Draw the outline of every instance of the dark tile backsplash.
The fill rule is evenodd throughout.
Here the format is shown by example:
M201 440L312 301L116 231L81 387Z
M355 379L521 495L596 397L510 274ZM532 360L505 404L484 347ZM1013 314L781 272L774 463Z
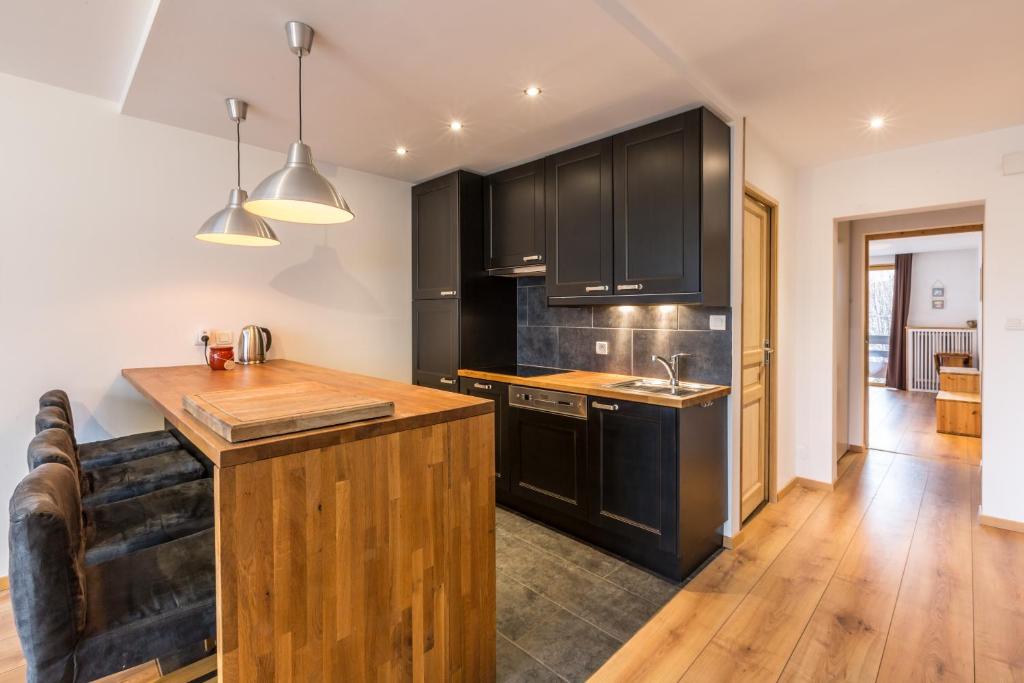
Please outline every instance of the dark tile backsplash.
M544 278L521 278L518 282L518 329L517 347L518 363L653 377L664 377L662 366L650 360L652 354L667 356L680 352L693 354L684 361L683 379L727 385L731 382L731 310L727 308L676 305L547 307ZM709 315L726 315L727 331L709 330ZM608 341L608 355L595 354L596 341Z

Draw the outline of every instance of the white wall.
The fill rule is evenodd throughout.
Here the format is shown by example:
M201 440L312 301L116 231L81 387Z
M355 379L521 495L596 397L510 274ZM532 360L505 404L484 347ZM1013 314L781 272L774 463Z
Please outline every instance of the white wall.
M769 144L754 128L748 127L745 146L745 176L748 183L778 202L778 230L779 234L778 273L778 338L776 342L777 351L773 359L776 364L776 372L780 378L791 372L800 361L785 350L792 347L789 329L783 324L790 313L788 308L792 295L786 294L800 287L801 274L795 260L791 233L796 230L797 188L797 173L794 167ZM793 400L796 388L791 382L779 382L777 398L779 411L776 417L777 439L777 468L776 479L778 488L784 488L796 475L796 469L794 444L796 431L795 414L781 408ZM733 252L740 252L741 240L734 236ZM734 321L740 318L739 304L734 302ZM741 272L741 262L734 259L734 271ZM734 341L736 354L741 350L738 336ZM734 359L734 368L740 368L740 362ZM741 289L737 284L733 290Z
M71 396L80 438L86 441L161 427L161 418L118 374L124 367L200 363L202 354L191 343L196 330L206 327L236 330L249 321L271 327L275 337L271 355L408 381L411 371L409 184L353 171L321 167L354 208L356 221L328 228L275 225L283 245L261 250L200 243L191 236L207 217L224 206L234 181L234 142L118 115L113 103L0 74L0 195L4 206L0 265L0 355L6 364L0 403L0 500L6 501L25 470L25 450L32 433L37 397L48 388L63 387ZM243 146L243 185L249 189L283 163L283 154ZM220 97L210 97L210 114L231 130ZM2 505L0 525L6 538L7 505ZM0 566L7 568L7 544L1 544Z
M961 250L925 252L914 254L911 272L911 296L908 325L912 327L964 327L967 320L978 320L980 275L978 249L963 249ZM944 309L932 309L932 287L941 284L945 288Z
M836 163L800 172L798 188L799 212L796 228L782 234L782 252L792 256L788 263L801 286L783 288L783 354L800 360L785 367L783 379L787 401L780 401L786 422L795 423L796 466L798 475L829 482L835 475L831 454L835 431L832 412L834 351L832 342L834 305L832 294L835 266L833 255L837 220L890 214L918 209L984 203L984 383L985 435L983 440L982 509L984 514L1024 522L1024 499L1018 494L1024 475L1018 392L1024 381L1024 333L1004 329L1005 319L1024 316L1024 282L1018 259L1024 251L1024 175L1002 176L1001 161L1003 154L1024 150L1024 127L1015 127Z

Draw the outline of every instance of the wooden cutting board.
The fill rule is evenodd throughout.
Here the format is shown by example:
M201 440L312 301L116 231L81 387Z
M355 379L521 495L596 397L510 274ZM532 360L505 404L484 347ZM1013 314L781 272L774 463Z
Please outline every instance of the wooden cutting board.
M357 421L394 415L394 403L344 392L318 382L307 381L263 387L204 392L182 397L185 410L226 440L236 442L337 425Z

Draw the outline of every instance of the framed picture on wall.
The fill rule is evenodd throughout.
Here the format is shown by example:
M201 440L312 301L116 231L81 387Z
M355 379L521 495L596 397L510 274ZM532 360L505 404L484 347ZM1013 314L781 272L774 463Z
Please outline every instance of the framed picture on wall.
M937 286L932 288L931 293L932 298L939 298L944 297L944 286ZM942 306L934 306L933 304L933 308L942 308Z
M944 299L932 299L932 309L944 309Z

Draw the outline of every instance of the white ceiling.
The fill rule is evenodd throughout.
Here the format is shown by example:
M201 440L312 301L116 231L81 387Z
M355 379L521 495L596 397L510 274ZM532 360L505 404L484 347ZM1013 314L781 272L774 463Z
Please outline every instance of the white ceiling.
M228 96L246 97L253 105L242 135L250 143L283 151L296 135L295 62L285 43L283 25L289 18L308 22L318 31L313 51L305 63L306 140L319 160L415 182L458 166L488 172L704 102L727 116L742 116L774 148L802 167L1024 122L1024 41L1017 35L1024 22L1024 3L1019 0L814 0L555 0L374 0L370 2L327 0L164 0L6 0L0 44L0 70L116 100L125 92L123 113L225 137L234 135L221 101ZM890 122L882 131L867 131L866 120L880 113ZM535 82L545 91L536 101L525 98L521 89ZM445 127L452 117L465 122L458 135ZM392 153L399 143L411 149L404 159ZM49 31L27 34L24 25L47 26ZM149 7L157 8L147 36ZM133 73L134 55L144 45Z
M971 232L969 233L956 233L936 235L907 237L887 240L870 240L869 245L869 253L871 257L891 256L897 254L974 249L980 249L982 232Z

